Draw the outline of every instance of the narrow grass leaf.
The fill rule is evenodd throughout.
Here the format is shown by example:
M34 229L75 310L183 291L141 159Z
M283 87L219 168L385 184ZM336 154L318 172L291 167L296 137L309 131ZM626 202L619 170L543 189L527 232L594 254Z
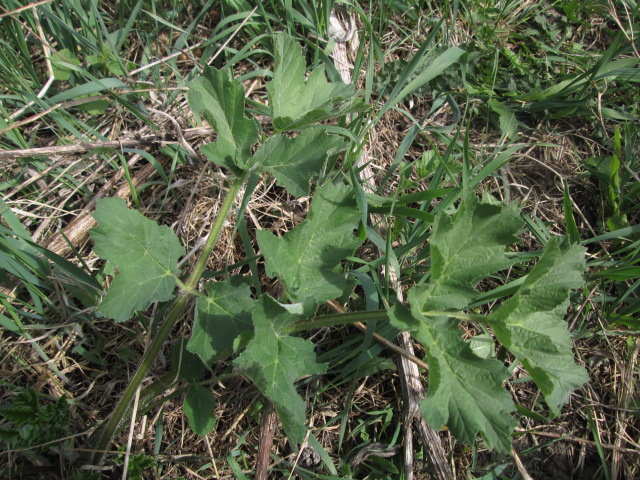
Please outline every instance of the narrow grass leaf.
M563 205L566 229L571 243L576 244L580 242L580 237L578 229L573 214L573 205L571 197L569 192L569 188L568 184L566 180L564 180L564 196Z
M485 165L482 168L471 180L469 186L474 187L481 183L483 180L492 175L512 159L514 154L519 150L523 148L527 144L516 144L510 146L498 154Z
M119 273L115 277L99 309L102 314L113 318L119 322L129 319L135 311L147 308L154 301L166 301L172 298L179 270L177 264L180 257L184 255L184 249L175 233L168 226L160 226L136 211L128 208L122 199L100 199L93 215L99 225L89 231L95 244L94 251L102 258L107 260L119 269Z
M0 197L0 215L6 224L10 229L10 231L1 231L5 229L0 230L3 235L10 235L14 234L29 242L32 242L32 237L22 224L18 218L8 205Z
M621 267L610 267L603 271L590 274L590 278L603 278L608 280L619 281L627 281L636 279L640 278L640 267L628 266L623 266Z
M258 388L274 405L290 442L294 445L302 443L306 434L305 422L306 418L304 401L297 392L294 383L304 375L319 374L324 372L325 366L317 363L313 343L305 339L289 336L284 333L287 326L297 321L308 319L310 315L301 304L291 305L283 305L264 293L258 300L253 312L254 337L248 344L244 352L234 361L234 365L255 384Z
M626 237L630 237L639 233L640 233L640 223L632 226L621 228L580 242L584 245L593 243L598 242L602 242L606 240L615 239L622 239Z
M561 93L567 94L566 89L570 88L572 92L586 83L587 79L584 75L580 76L574 75L568 75L566 79L558 82L558 83L547 88L522 95L516 99L519 101L526 102L533 102L550 99Z
M429 43L428 39L416 54L416 58L410 62L402 76L400 78L397 85L390 94L388 99L377 115L378 119L388 110L401 102L407 97L443 72L460 58L465 51L458 47L451 47L437 57L413 79L409 81L399 92L398 87L409 78L422 61L423 62L427 58L426 53Z
M65 101L91 95L105 90L118 89L122 89L127 90L129 87L120 80L115 78L104 78L97 80L93 80L60 93L50 98L48 101L51 104L61 103Z
M10 284L19 279L27 285L44 289L51 289L51 283L49 279L51 272L49 265L43 259L38 256L36 251L30 247L24 240L2 235L0 238L0 278L5 284ZM16 277L13 282L7 273Z
M580 287L584 282L582 277L585 267L584 247L574 245L570 247L562 246L557 238L553 238L548 244L542 257L529 274L517 293L500 307L491 317L498 322L493 325L495 334L505 347L520 360L545 396L545 400L554 415L558 415L561 407L568 399L570 391L581 387L588 379L585 370L574 363L572 349L573 345L566 324L563 319L569 304L569 290Z
M417 77L412 80L403 88L395 99L396 104L402 101L407 96L440 74L459 59L466 51L454 46L449 48L433 60L425 69L420 72Z
M282 237L277 237L264 229L257 232L257 240L265 259L267 275L279 278L290 298L295 301L301 301L308 297L312 297L318 302L334 299L341 294L345 286L345 276L333 270L345 258L352 254L361 241L353 236L353 230L357 227L360 217L351 187L341 184L333 185L329 183L316 190L309 214L305 221Z

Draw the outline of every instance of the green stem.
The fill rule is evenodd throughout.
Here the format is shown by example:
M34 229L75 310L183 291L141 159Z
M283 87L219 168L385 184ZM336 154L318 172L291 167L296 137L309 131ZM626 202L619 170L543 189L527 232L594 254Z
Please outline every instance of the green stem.
M464 322L471 323L477 322L485 324L491 324L494 320L490 316L486 315L471 313L458 312L444 311L422 311L421 313L426 317L438 317L442 316L456 319Z
M288 334L318 328L353 324L359 322L381 321L387 318L387 310L379 310L377 311L349 312L319 316L309 320L297 322L289 326L286 330ZM426 317L444 316L466 322L478 322L486 324L491 324L492 320L489 316L479 314L448 311L423 311L422 314Z
M381 321L387 318L387 310L379 310L377 311L349 312L321 316L308 320L297 322L286 328L286 333L293 333L318 328L353 324L359 322L364 323L372 321Z
M95 451L90 463L97 464L101 463L104 454L121 424L138 388L147 374L164 343L173 329L180 315L186 306L189 298L186 294L181 294L176 301L156 334L144 355L138 368L110 417L92 436L89 441ZM231 185L207 240L193 270L185 284L185 293L195 290L205 268L208 259L217 241L225 220L234 203L234 201L246 179L246 174L235 180Z

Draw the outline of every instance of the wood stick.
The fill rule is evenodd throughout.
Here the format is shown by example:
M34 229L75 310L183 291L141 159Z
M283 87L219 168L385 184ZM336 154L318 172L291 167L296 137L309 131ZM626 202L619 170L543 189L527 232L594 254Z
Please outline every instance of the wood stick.
M405 438L405 456L407 456L407 450L413 451L412 446L412 429L416 430L434 469L433 476L439 480L453 480L454 476L443 448L440 437L426 422L420 412L419 405L424 396L424 387L421 381L417 365L401 355L397 360L398 369L405 402L404 408ZM408 332L403 332L398 337L401 348L413 355L414 351L411 336Z
M71 145L63 145L47 147L40 147L27 149L9 150L0 151L0 160L6 160L29 157L57 155L82 154L98 148L111 148L115 149L130 148L145 146L156 146L160 147L177 143L179 139L175 139L167 135L152 134L139 137L134 137L110 141L92 142L83 142ZM200 136L210 136L214 132L212 128L204 127L198 127L196 128L186 129L183 133L185 139L188 139Z
M410 334L405 332L398 336L399 346L374 333L374 338L400 355L396 361L405 403L404 420L404 453L405 477L409 480L415 479L414 470L413 426L417 430L433 466L435 477L439 480L453 480L454 476L437 433L426 423L419 411L419 404L424 396L424 388L420 380L418 365L428 371L428 365L413 354L413 346ZM332 57L344 83L348 84L352 82L351 70L353 66L348 57L347 42L351 42L351 46L355 51L359 42L355 21L345 7L335 7L331 14L330 33L336 42ZM371 166L371 162L367 162L367 148L365 144L356 165L362 168L360 174L365 192L373 193L372 185L376 180ZM386 273L395 287L399 301L402 301L402 290L397 273L391 264ZM373 224L380 224L381 217L372 214ZM365 332L366 327L357 322L356 327Z
M278 418L273 404L269 403L262 415L262 419L260 433L258 453L256 463L255 476L255 480L267 480L269 471L269 466L270 454L273 443L275 431L278 423Z

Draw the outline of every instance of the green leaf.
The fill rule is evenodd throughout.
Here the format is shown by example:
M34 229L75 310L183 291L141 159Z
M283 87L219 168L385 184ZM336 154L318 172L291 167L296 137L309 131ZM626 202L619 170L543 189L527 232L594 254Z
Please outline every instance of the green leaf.
M576 243L576 244L580 242L580 235L573 214L573 203L569 192L569 188L568 183L565 178L564 182L564 198L563 205L564 209L565 225L566 231L571 243Z
M69 79L72 71L77 70L76 67L80 64L80 60L68 49L65 48L58 51L51 59L52 70L53 70L55 80L64 81Z
M184 255L184 249L175 233L168 226L160 226L136 211L128 208L123 199L99 199L94 216L99 225L89 231L95 244L94 250L101 258L105 259L117 267L120 272L115 277L99 309L105 316L111 317L120 322L129 319L135 311L147 308L152 302L166 301L172 298L179 270L177 264L180 257Z
M424 347L429 367L429 383L427 395L421 404L421 413L433 428L439 428L446 424L457 439L469 444L475 443L476 435L480 433L489 448L507 452L510 448L509 436L517 424L510 414L515 408L510 396L501 384L509 377L507 369L498 360L481 358L474 354L469 344L463 341L456 321L443 316L424 318L420 314L401 305L395 305L389 312L390 322L397 328L411 332Z
M40 409L39 395L37 391L28 386L25 390L13 397L11 405L4 405L0 410L0 416L18 425L23 425L30 422L37 422L37 414Z
M40 398L44 400L50 397L40 394L29 386L23 391L12 397L10 405L1 405L0 410L0 416L13 424L13 426L4 422L0 431L0 443L5 447L20 449L30 449L37 446L36 451L41 451L47 442L59 440L69 434L69 403L64 395L54 402L46 402L43 406L40 402Z
M273 125L278 131L288 130L315 123L349 111L361 110L361 106L353 96L353 86L340 83L332 84L326 80L324 67L322 66L314 70L305 81L306 63L300 46L296 40L283 33L275 35L275 66L273 80L267 84L267 90L272 108ZM347 99L353 100L346 108L340 108L339 103Z
M183 406L183 411L187 417L191 429L197 434L201 436L205 436L215 427L216 421L214 413L215 398L211 391L202 385L191 384L188 389Z
M398 328L411 331L424 346L430 367L428 393L421 407L422 413L430 424L436 428L447 424L455 436L466 443L473 443L479 432L489 447L508 452L510 447L509 436L516 423L510 414L514 408L512 400L502 385L509 373L501 363L493 359L480 357L474 353L470 345L462 340L457 321L440 314L432 315L429 311L461 310L468 306L478 294L473 286L486 276L509 266L513 262L505 255L505 247L519 240L514 235L520 226L519 212L513 207L507 207L490 199L479 203L473 191L467 190L456 214L452 218L443 213L436 216L430 242L431 276L428 284L415 286L407 293L411 309L398 305L389 311L391 323Z
M83 103L76 106L78 110L84 111L92 115L98 115L104 113L111 105L111 101L104 99L99 99L92 101Z
M428 59L427 65L416 77L411 80L403 87L401 91L394 95L394 91L402 84L396 84L396 88L391 92L387 101L378 113L379 117L393 106L398 104L402 101L409 95L417 91L428 82L441 74L450 66L456 62L466 52L460 48L455 46L449 48L433 59ZM407 73L408 75L416 66L412 60L399 81L400 82L408 78ZM425 50L428 45L428 41L420 49L416 56L420 56L420 62L424 62L429 57L423 57Z
M201 380L204 376L206 371L204 363L199 356L187 350L187 340L182 336L173 345L172 350L173 368L178 370L178 375L184 380L191 383L195 383Z
M512 111L502 103L494 99L490 99L487 104L493 111L499 115L499 126L502 133L507 137L512 140L517 137L518 122L513 111Z
M48 102L52 105L70 100L87 96L106 90L115 89L129 90L130 87L117 78L102 78L100 79L96 79L61 92L48 99Z
M317 363L313 343L307 340L286 335L284 332L287 326L297 321L308 319L313 313L308 311L308 307L301 304L289 305L281 304L266 294L259 298L253 312L254 336L243 353L234 361L234 365L255 384L258 388L273 404L282 422L284 429L292 445L302 443L306 434L306 426L305 403L296 390L294 382L305 375L324 373L325 366Z
M235 276L226 281L211 283L207 295L199 297L196 303L196 310L192 336L188 343L187 348L190 352L197 354L205 364L211 366L214 361L234 353L233 344L235 337L252 329L251 314L255 301L251 297L250 280L239 276Z
M338 297L345 288L345 276L333 270L343 259L352 254L361 241L353 236L353 230L357 227L360 217L351 188L341 184L333 185L329 183L316 190L309 214L306 220L282 237L277 237L270 232L263 230L257 231L257 240L265 259L267 275L279 278L290 298L296 302L311 297L320 302Z
M473 342L462 342L454 313L449 317L446 310L462 310L478 297L474 285L486 276L510 264L504 248L518 239L514 235L521 224L517 210L491 201L478 202L473 192L467 191L457 212L451 219L440 213L436 218L430 244L432 267L430 283L412 288L408 293L409 309L399 304L388 312L393 326L412 332L424 346L429 366L429 391L421 407L423 415L435 427L446 423L456 437L470 444L479 432L489 447L507 452L510 448L509 435L516 424L510 414L515 407L502 384L509 374L502 363L490 358L481 358L472 351ZM539 386L552 412L557 413L572 389L577 388L587 380L584 371L573 363L571 340L562 319L568 305L568 291L581 285L584 266L584 248L577 246L561 247L557 239L552 239L539 262L518 286L513 296L485 321L494 327L496 336L522 363Z
M346 142L338 136L330 135L323 127L316 127L304 131L293 139L280 134L273 135L257 150L252 160L254 164L274 175L280 185L285 187L292 195L300 197L308 195L312 176L316 176L324 165L329 156L346 148Z
M212 68L207 68L200 77L191 82L189 94L189 103L192 109L201 114L214 129L217 134L217 142L207 144L202 147L202 151L210 161L227 168L236 175L240 175L245 168L247 160L251 157L251 148L258 140L258 128L255 120L245 117L245 96L243 87L237 80L229 78L226 72Z
M505 254L505 247L519 240L514 235L522 225L517 208L492 201L479 202L471 190L465 192L461 205L453 218L443 213L436 216L430 243L430 250L432 266L430 283L423 285L418 285L412 289L413 306L420 305L423 310L437 310L462 309L469 305L478 293L473 285L486 276L511 265L512 261Z
M497 322L493 325L496 336L510 352L518 358L541 390L549 407L554 415L558 415L563 404L567 402L570 391L579 388L589 379L585 370L574 363L572 349L573 345L566 324L563 319L569 304L569 290L580 287L584 282L582 277L585 267L584 247L575 245L568 247L560 245L557 238L553 238L548 244L541 258L528 275L516 294L502 305L491 317Z
M495 341L493 337L489 334L480 334L474 336L467 341L472 351L478 356L485 359L492 358L495 356Z

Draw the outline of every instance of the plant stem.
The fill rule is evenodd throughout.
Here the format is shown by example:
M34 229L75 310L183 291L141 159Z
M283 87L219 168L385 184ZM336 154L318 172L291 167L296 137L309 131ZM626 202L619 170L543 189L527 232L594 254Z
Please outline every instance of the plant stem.
M477 322L485 324L491 324L494 320L488 315L479 314L471 313L457 312L445 311L422 311L421 313L426 317L447 317L455 319L460 321L469 323L473 323Z
M382 320L387 318L387 310L356 312L347 312L336 302L331 300L325 303L332 309L339 313L315 318L310 320L295 323L287 329L288 333L293 333L299 331L328 326L344 325L351 324L363 332L367 332L367 326L362 322ZM425 370L429 370L428 364L411 353L405 350L376 332L371 336L377 341L392 351L406 358Z
M379 310L377 311L371 311L349 312L319 316L310 320L306 320L294 323L286 329L286 333L293 333L317 328L355 324L357 322L381 321L387 319L387 314L386 310Z
M189 296L182 293L175 302L145 353L137 370L107 422L96 431L89 440L95 451L91 458L91 463L96 464L101 463L105 452L121 424L138 387L142 382L176 323L187 304ZM207 240L193 270L185 284L185 293L194 290L204 271L208 259L217 241L225 220L234 203L235 198L243 185L247 175L245 174L234 181L229 189Z

